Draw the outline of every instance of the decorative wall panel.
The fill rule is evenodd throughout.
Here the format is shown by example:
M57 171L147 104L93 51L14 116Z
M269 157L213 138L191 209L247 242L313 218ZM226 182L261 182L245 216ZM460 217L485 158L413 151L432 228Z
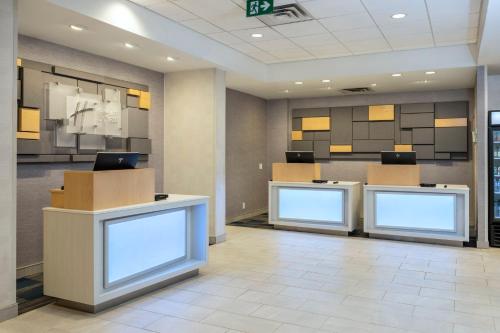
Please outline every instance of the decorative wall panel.
M69 155L94 154L98 151L110 150L117 151L125 151L132 149L146 155L151 153L151 142L149 138L149 111L151 104L151 96L147 86L46 64L22 60L23 67L18 67L20 95L18 99L19 109L18 122L18 160L22 163L28 162L86 161L90 158L71 158ZM47 158L61 154L69 156L66 158ZM35 155L30 158L19 159L20 155ZM39 145L28 141L40 140ZM128 104L137 108L127 108ZM138 139L132 140L127 142L127 138Z
M468 102L446 102L444 103L424 103L393 105L362 106L304 109L291 110L292 122L292 129L290 146L292 150L314 151L316 159L375 159L380 158L380 152L393 150L402 152L416 150L418 160L469 160L468 147ZM328 118L329 126L325 125Z

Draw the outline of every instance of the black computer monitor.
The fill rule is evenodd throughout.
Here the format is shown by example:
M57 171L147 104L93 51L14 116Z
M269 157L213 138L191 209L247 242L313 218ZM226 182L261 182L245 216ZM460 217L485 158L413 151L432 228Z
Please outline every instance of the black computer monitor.
M315 161L314 156L314 152L312 151L286 151L286 159L287 163L314 163Z
M98 152L96 159L93 169L95 171L115 170L130 169L134 169L138 161L140 153L134 152Z
M406 152L385 151L381 151L381 158L382 164L394 164L411 165L415 165L416 163L416 151Z

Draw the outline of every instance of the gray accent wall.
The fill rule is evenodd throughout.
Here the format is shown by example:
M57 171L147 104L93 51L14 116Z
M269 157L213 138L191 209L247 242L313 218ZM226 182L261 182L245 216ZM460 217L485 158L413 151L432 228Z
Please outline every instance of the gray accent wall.
M151 105L149 121L149 136L152 141L151 145L152 153L146 166L156 169L156 190L160 192L163 188L163 181L164 145L163 141L164 125L163 119L164 87L163 74L127 64L44 41L24 36L19 36L18 47L19 57L35 61L52 64L94 74L111 77L122 80L140 83L148 86L151 93ZM17 222L17 268L23 267L40 263L42 259L42 208L49 205L50 200L49 189L63 185L63 170L78 169L90 170L92 163L72 164L52 164L18 165Z
M284 162L284 151L291 149L293 144L289 138L291 130L292 110L309 108L344 107L359 105L430 103L442 102L469 101L469 119L473 129L475 125L474 119L474 91L470 89L455 90L368 95L361 95L315 98L305 98L282 100L274 100L268 101L268 156L269 174L273 162ZM476 216L475 201L474 163L471 159L467 161L429 161L419 162L422 170L422 181L432 183L466 184L471 188L470 199L470 222L471 228L475 228ZM368 163L374 163L369 161L357 161L339 160L322 162L322 177L326 179L355 181L366 182L366 172ZM366 107L358 107L353 109L353 120L362 122L368 119L368 111ZM361 137L353 141L361 150L370 151L372 147L367 146ZM422 145L418 147L420 154L428 155L432 153L427 145ZM359 123L359 126L366 126L364 131L368 136L370 130L368 123ZM409 138L400 138L401 142L407 141ZM411 114L411 110L405 110L407 114ZM403 136L411 136L410 131ZM372 150L377 150L381 147L377 147ZM380 140L382 145L384 140Z
M267 170L267 158L266 147L267 143L266 118L266 100L234 90L227 89L226 96L226 221L230 222L247 215L267 210L267 194L268 190L267 181L268 177ZM241 208L244 201L247 208ZM263 167L261 171L259 168L259 162Z

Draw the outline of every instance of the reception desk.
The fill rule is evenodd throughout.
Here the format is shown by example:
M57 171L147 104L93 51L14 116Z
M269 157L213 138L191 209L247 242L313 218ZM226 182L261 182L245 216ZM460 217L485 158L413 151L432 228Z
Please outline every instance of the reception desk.
M411 186L364 185L364 231L372 236L388 238L397 238L421 240L435 240L460 246L465 241L469 241L469 188L464 185L438 185L434 188Z
M269 223L274 224L276 228L299 229L305 229L313 231L328 231L347 235L347 233L354 230L359 220L360 200L360 182L339 182L335 184L331 182L320 184L309 182L288 182L270 181L269 186Z
M91 211L49 207L43 209L44 225L44 294L57 298L60 303L85 311L96 312L147 292L197 274L199 268L207 264L208 248L208 196L171 195L167 200Z

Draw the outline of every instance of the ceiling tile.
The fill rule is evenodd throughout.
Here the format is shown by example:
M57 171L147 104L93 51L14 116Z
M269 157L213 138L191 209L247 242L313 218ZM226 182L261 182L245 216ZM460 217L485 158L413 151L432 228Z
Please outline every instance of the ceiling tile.
M156 4L161 3L168 1L169 0L130 0L130 1L142 6L148 7L148 6Z
M222 32L222 30L216 26L202 19L197 19L193 20L183 21L182 24L198 32L206 34L221 32Z
M435 32L434 35L436 46L440 46L460 44L475 43L477 40L478 28L470 28L468 29L454 29L452 30Z
M479 25L480 13L458 14L459 13L449 16L444 19L436 15L431 17L432 26L434 31L438 32L444 30L464 29L478 27Z
M272 55L282 60L292 61L293 60L300 60L313 59L314 57L301 48L294 48L290 49L278 49L270 51L268 52Z
M150 9L154 11L163 16L176 21L181 21L195 19L198 17L191 13L172 3L164 0L160 1L162 2L157 3L147 6Z
M389 15L389 18L392 14L399 13L404 13L408 15L412 15L413 13L426 12L426 6L424 0L361 0L370 14L379 13Z
M286 37L296 37L310 35L325 33L329 33L318 21L312 20L309 21L294 23L275 26L272 28L277 31Z
M448 13L451 11L460 11L468 13L473 13L480 12L481 6L481 0L426 0L427 5L430 13L437 12L444 13Z
M279 59L272 55L264 51L258 50L256 51L254 51L247 53L247 55L253 58L263 62L266 63L270 63L279 61Z
M386 40L381 38L381 39L360 40L356 41L351 41L346 43L346 47L355 54L373 53L380 52L391 51L391 48L386 41Z
M351 52L344 47L343 45L339 44L324 44L326 45L311 46L307 48L307 51L316 57L319 58L335 57L351 55Z
M260 49L267 51L283 49L290 49L297 48L297 46L289 40L287 39L279 39L277 40L264 41L256 42L252 43L252 44Z
M356 29L343 31L339 31L332 34L336 37L342 42L346 43L352 41L370 40L379 39L384 39L378 28L374 29L375 28L363 28L361 29Z
M283 39L283 36L274 30L268 27L259 28L240 30L230 32L235 36L244 41L250 42L263 41L279 39ZM255 38L251 36L254 33L259 33L264 36L261 38Z
M348 15L326 18L319 20L322 25L330 31L334 32L338 31L342 31L355 29L364 28L376 27L375 24L369 14L365 12L366 13L360 13Z
M220 33L208 34L207 36L223 43L227 45L237 44L242 43L242 40L231 34L227 32L218 32Z
M314 35L299 37L290 38L290 40L294 42L296 44L301 46L302 47L319 46L327 44L336 44L341 45L339 42L335 37L330 34L321 34L317 35Z
M397 50L401 50L421 48L429 48L434 46L434 42L432 33L425 33L423 34L402 34L391 36L387 36L387 39L392 49Z
M301 2L301 4L310 14L316 18L322 18L345 15L349 14L365 12L365 10L363 6L359 0L313 0Z
M428 19L418 21L400 22L389 25L381 26L380 29L385 36L394 36L414 34L424 34L431 33L431 27L429 23Z
M263 51L258 48L248 43L243 43L239 44L235 44L231 45L231 47L243 53L245 53L258 52Z
M235 4L229 0L175 0L174 3L179 6L183 8L200 17L208 18L209 17L217 17L234 14L235 8L243 10Z

